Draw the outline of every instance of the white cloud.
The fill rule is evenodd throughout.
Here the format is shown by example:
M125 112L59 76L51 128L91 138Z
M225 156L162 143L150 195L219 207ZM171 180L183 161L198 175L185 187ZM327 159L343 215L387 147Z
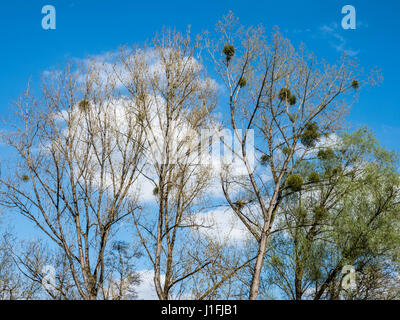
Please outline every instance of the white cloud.
M196 149L200 139L192 129L183 115L174 119L169 123L172 133L167 138L163 134L166 125L165 112L165 100L160 96L147 96L148 125L144 131L147 140L145 157L142 162L144 175L138 175L136 182L129 187L128 195L144 203L152 203L156 201L153 191L155 186L153 180L157 183L158 177L154 164L163 162L161 150L165 149L166 144L170 145L170 149L178 162L182 158L186 162L204 165L200 156L194 153L188 158L185 154L188 149ZM120 135L122 140L133 127L138 127L134 130L141 130L136 118L139 109L133 98L122 97L103 105L90 105L94 110L94 114L98 113L98 118L108 118L111 123L110 132L114 130ZM95 155L90 151L89 159L94 173L94 180L100 186L106 185L106 189L111 193L115 192L114 188L121 182L119 171L122 165L123 151L116 147L110 156L114 171L108 170L104 176L100 178L99 164ZM116 69L123 81L129 79L129 75L123 69L120 63L116 63L113 54L104 54L81 61L87 68L94 67L97 71L101 82L107 83L110 78L114 80ZM63 110L54 115L59 126L64 128L63 133L67 138L69 130L78 130L78 135L82 135L84 141L87 128L87 123L77 105L72 111ZM210 164L213 178L203 193L212 198L223 198L219 178L222 171L221 164L221 156L214 153L211 157ZM142 51L138 50L132 55L143 55L148 66L147 71L149 77L156 76L162 78L165 74L159 55L155 50ZM234 179L247 175L247 170L243 162L235 157L231 163L229 169L231 175ZM210 78L205 78L202 83L206 86L210 86L216 90L219 88L218 83ZM77 150L81 155L76 159L84 159L87 153L84 143ZM191 57L190 64L198 70L204 67ZM233 197L241 190L237 184L230 192ZM238 237L241 231L235 225L233 229L233 238ZM71 117L75 117L75 127L71 127ZM102 147L100 139L96 144L99 151ZM218 220L222 213L216 212L214 217ZM82 84L85 80L84 73L79 79ZM129 151L135 152L132 145ZM116 144L117 140L113 139L112 144ZM219 127L218 122L214 127ZM68 121L69 127L65 127Z
M154 281L154 271L152 270L139 270L138 273L141 280L141 282L138 286L134 286L137 294L137 299L140 300L159 300L159 299L156 292ZM164 283L165 279L165 275L161 275L161 280L162 284Z
M333 133L334 134L329 134L331 135L321 137L316 145L315 149L324 148L329 148L327 147L333 148L337 148L341 143L341 139L337 134Z
M199 227L199 231L202 236L213 239L214 241L218 241L220 243L239 243L245 241L249 237L249 233L246 228L233 211L229 208L222 208L203 213L198 213L193 215L195 223L203 226L204 227Z
M351 48L347 45L347 41L339 32L339 25L336 23L332 23L329 25L324 25L319 28L319 30L322 36L328 39L330 44L337 52L347 54L345 55L351 56L355 56L359 54L360 50L356 50Z

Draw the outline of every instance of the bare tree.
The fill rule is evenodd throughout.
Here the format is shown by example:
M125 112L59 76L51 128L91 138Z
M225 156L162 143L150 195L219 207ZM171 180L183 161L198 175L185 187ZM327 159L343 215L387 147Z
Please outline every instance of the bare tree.
M24 95L14 104L17 109L13 132L3 135L3 140L12 150L12 157L9 161L9 167L3 170L1 180L0 203L10 210L14 210L27 218L37 227L61 250L79 297L83 299L96 299L106 284L107 267L105 261L105 254L119 222L134 213L136 196L133 187L138 175L138 165L141 154L142 142L142 133L135 129L136 119L128 102L124 100L118 91L118 82L112 72L108 72L105 63L94 59L80 64L68 64L64 70L54 72L44 79L40 98L34 98L29 86Z
M0 300L30 300L39 298L42 290L41 285L24 276L24 274L19 271L18 266L15 262L13 254L13 248L17 242L14 236L8 232L1 235L0 244Z
M216 104L216 88L213 81L205 74L200 55L200 43L197 39L193 41L189 32L185 35L165 30L152 41L152 47L146 50L122 51L122 64L125 71L125 86L138 107L138 114L145 137L146 164L143 173L153 189L154 196L157 200L156 215L148 214L134 221L154 270L154 279L157 295L162 300L171 298L188 297L192 290L187 290L184 284L194 280L195 275L221 258L221 252L211 251L193 229L199 226L193 214L201 208L201 201L205 201L206 193L212 174L209 164L200 163L201 129L205 128L210 115ZM154 208L143 209L144 214Z
M124 241L116 241L113 245L106 259L106 264L108 267L107 282L108 286L103 289L102 295L105 299L112 300L131 300L137 298L135 287L140 284L141 280L139 275L136 271L135 261L142 256L139 246L133 247Z
M20 248L14 245L10 250L10 256L19 272L27 282L32 284L36 289L35 299L70 300L80 299L80 296L76 289L66 256L59 251L53 252L45 242L41 240L20 241Z

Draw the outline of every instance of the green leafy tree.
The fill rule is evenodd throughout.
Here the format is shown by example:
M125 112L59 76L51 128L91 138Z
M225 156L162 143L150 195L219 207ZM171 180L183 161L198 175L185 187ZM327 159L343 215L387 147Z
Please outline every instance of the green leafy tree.
M344 134L334 146L325 147L318 152L315 160L302 163L297 172L301 176L318 175L322 179L310 181L301 191L291 194L286 200L280 213L279 226L275 231L284 231L274 238L270 245L271 255L275 259L270 259L266 279L278 287L291 299L301 299L306 298L319 299L360 298L358 299L394 297L400 286L397 270L398 248L399 239L400 177L397 171L397 155L382 148L368 130L362 129L352 134ZM359 277L357 291L345 291L342 286L343 275L342 270L345 265L353 265Z

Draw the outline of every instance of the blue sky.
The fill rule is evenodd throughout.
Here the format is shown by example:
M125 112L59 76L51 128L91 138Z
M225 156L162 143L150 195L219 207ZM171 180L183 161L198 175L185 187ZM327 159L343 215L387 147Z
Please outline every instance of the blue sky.
M2 3L0 9L0 116L7 114L7 107L23 90L29 77L35 82L44 70L58 66L70 58L82 58L116 49L121 44L141 43L152 36L164 26L171 26L183 31L190 24L195 33L207 29L213 29L216 21L231 9L245 25L262 23L268 31L276 25L296 44L303 42L319 57L333 62L345 50L356 53L362 66L368 69L377 66L382 69L385 80L382 86L362 91L359 101L352 110L350 118L352 126L368 125L373 129L384 146L400 151L400 112L398 94L398 78L400 74L400 63L397 58L400 45L400 21L398 17L400 10L400 2L396 0L345 0L329 0L325 1L307 0L298 1L294 0L277 1L267 0L206 0L198 1L168 0L137 1L117 0L49 0L45 1L29 0L17 0ZM341 25L341 8L347 4L351 4L357 9L357 30L342 30ZM41 10L45 4L52 4L57 10L57 30L43 30L41 26L42 15Z

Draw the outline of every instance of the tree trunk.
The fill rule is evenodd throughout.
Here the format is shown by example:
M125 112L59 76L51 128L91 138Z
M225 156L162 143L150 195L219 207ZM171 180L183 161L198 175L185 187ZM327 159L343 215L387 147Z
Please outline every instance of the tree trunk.
M268 232L263 232L261 236L261 237L258 249L257 257L254 269L252 281L250 290L250 294L249 299L252 300L257 300L258 294L259 293L260 279L262 269L266 251L267 246L269 237L267 233Z

